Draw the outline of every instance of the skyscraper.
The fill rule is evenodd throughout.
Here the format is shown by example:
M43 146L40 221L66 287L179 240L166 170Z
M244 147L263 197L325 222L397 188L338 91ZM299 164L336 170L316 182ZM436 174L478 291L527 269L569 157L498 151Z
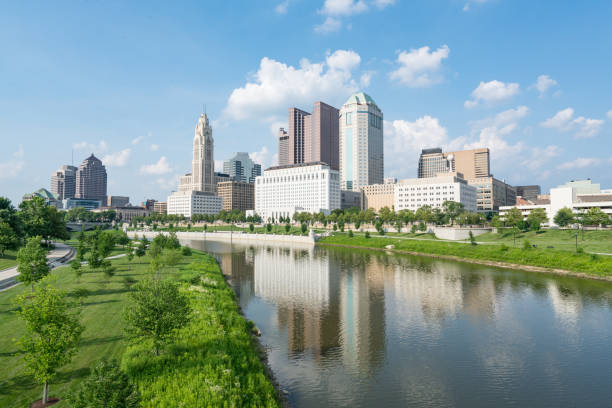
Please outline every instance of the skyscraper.
M76 185L75 198L95 200L106 201L107 189L107 173L105 167L99 159L95 157L92 153L89 157L85 159L79 167L76 173Z
M490 157L488 148L483 148L443 153L441 148L434 148L430 149L423 149L419 159L418 174L418 178L427 178L436 177L439 172L456 172L461 173L466 180L476 178L487 177L491 176L490 171Z
M238 152L230 159L224 162L223 167L223 172L229 175L233 180L249 183L254 183L256 177L261 175L261 165L253 162L253 161L246 152Z
M280 166L290 164L288 163L289 155L289 139L288 132L284 128L280 128L278 132L278 165Z
M361 186L383 183L384 174L383 129L383 113L369 95L362 92L352 95L340 109L339 124L340 131L339 152L339 161L341 184L341 190L359 191Z
M330 165L333 170L339 170L339 110L318 100L314 105L313 114L305 118L304 162L324 162Z
M69 198L74 198L76 191L76 178L77 168L69 165L64 165L51 175L51 192L57 196L59 201Z
M304 163L305 156L304 154L305 150L304 146L305 140L305 135L309 133L310 125L310 113L307 112L294 107L289 109L288 152L287 160L287 164L295 164Z
M181 177L179 187L179 191L200 191L210 193L216 193L216 185L214 175L214 141L212 135L212 129L209 123L209 120L206 114L202 114L199 119L195 129L193 145L192 172Z

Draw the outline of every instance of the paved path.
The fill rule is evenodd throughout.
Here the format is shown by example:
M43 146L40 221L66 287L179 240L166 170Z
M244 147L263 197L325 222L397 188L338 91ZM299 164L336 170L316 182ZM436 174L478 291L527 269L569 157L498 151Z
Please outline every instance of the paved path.
M51 269L67 264L75 255L75 249L63 243L57 242L53 244L56 247L47 254L48 263ZM0 291L7 289L20 283L15 280L15 278L18 274L17 267L13 267L11 268L0 271Z

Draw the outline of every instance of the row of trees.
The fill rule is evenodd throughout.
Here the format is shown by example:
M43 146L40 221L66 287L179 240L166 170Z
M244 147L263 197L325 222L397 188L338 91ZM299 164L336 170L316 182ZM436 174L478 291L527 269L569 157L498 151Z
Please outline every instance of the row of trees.
M69 238L64 219L63 214L54 207L46 205L43 199L39 197L35 197L31 200L24 201L20 204L18 209L14 207L9 199L4 197L0 197L0 256L4 256L6 249L16 249L22 245L28 238L40 236L47 242L54 238L63 239Z
M98 212L93 212L81 207L75 207L77 208L72 208L64 212L64 217L65 221L70 222L88 222L111 223L115 221L120 221L115 210L106 210Z

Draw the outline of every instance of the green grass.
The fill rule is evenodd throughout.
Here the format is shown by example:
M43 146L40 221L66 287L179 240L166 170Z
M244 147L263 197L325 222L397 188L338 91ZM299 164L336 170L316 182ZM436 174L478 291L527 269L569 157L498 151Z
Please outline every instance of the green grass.
M531 243L544 248L551 246L556 250L571 251L575 251L576 247L576 236L578 233L578 246L583 248L586 252L607 253L612 253L612 230L592 230L584 231L584 235L580 231L572 230L562 230L549 229L536 232L531 231L523 233L517 234L517 247L522 243L524 239L528 239ZM483 242L503 243L509 246L513 245L514 240L512 232L506 230L500 233L488 233L476 237L476 241Z
M5 270L3 269L11 268L17 265L17 251L15 250L6 250L4 256L0 256L0 270Z
M112 261L118 272L109 280L101 273L85 273L78 283L71 269L65 266L52 271L56 286L74 295L76 289L85 289L89 292L82 300L82 322L85 328L78 351L70 363L60 370L56 379L51 382L50 395L63 397L88 375L90 367L101 357L122 359L145 397L152 398L154 392L156 399L146 402L144 406L180 406L181 398L190 399L196 392L203 401L218 401L220 386L225 401L264 401L272 407L276 404L274 389L266 377L251 338L247 333L247 323L237 310L232 291L224 282L218 266L211 256L194 250L192 257L185 256L176 268L162 273L162 277L185 282L202 275L208 278L202 285L205 291L191 291L190 297L195 310L193 322L179 333L178 340L157 358L145 344L130 346L124 335L124 323L121 317L129 289L122 282L128 276L138 281L148 275L149 256L134 259L128 268L128 260L124 257ZM30 289L22 284L0 293L0 358L0 407L20 407L40 398L42 387L34 382L31 376L24 374L23 360L13 340L23 335L24 324L15 313L13 301L18 295ZM229 387L227 382L238 376L242 387ZM209 288L204 285L207 281L216 282L216 286ZM70 406L64 400L57 404L58 408ZM182 283L184 291L192 284ZM172 394L172 400L164 396ZM187 402L184 406L196 406Z
M338 233L322 239L317 243L326 244L334 244L373 248L383 248L387 245L393 244L396 250L400 250L428 254L454 256L467 259L495 261L524 265L535 266L553 269L560 269L600 276L612 276L612 257L606 256L601 256L551 249L533 248L524 250L520 241L521 248L514 248L506 246L505 250L501 246L485 245L471 245L444 241L406 240L378 237L373 235L368 239L362 236L349 237L346 233Z

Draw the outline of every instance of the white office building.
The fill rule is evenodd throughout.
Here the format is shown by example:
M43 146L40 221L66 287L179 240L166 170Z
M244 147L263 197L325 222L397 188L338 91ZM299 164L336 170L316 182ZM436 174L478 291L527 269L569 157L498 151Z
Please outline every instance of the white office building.
M177 191L179 192L174 192L167 198L167 215L183 215L189 218L196 214L217 214L222 208L222 198L214 194L200 191Z
M584 213L590 209L596 207L601 209L605 213L612 217L612 190L602 190L599 184L593 183L588 179L586 180L574 180L557 187L550 190L550 194L539 199L536 202L528 204L507 206L500 207L500 214L503 218L509 209L516 207L520 210L526 219L533 209L541 208L545 210L549 221L546 225L555 225L554 221L554 217L561 208L569 208L576 214Z
M382 184L384 179L383 122L383 113L369 95L362 92L352 95L340 109L339 138L339 161L340 167L341 189L359 192L361 187L374 184Z
M472 212L476 212L477 208L477 192L476 188L470 185L462 178L452 173L441 173L437 177L427 178L408 179L402 180L395 185L394 196L394 207L396 212L405 209L415 211L419 208L427 205L433 208L441 208L444 201L454 201L463 204L466 211Z
M272 167L264 171L263 175L256 178L255 191L255 211L265 221L282 217L292 217L295 212L323 213L328 214L333 210L341 207L339 172L331 169L328 164L319 162Z

